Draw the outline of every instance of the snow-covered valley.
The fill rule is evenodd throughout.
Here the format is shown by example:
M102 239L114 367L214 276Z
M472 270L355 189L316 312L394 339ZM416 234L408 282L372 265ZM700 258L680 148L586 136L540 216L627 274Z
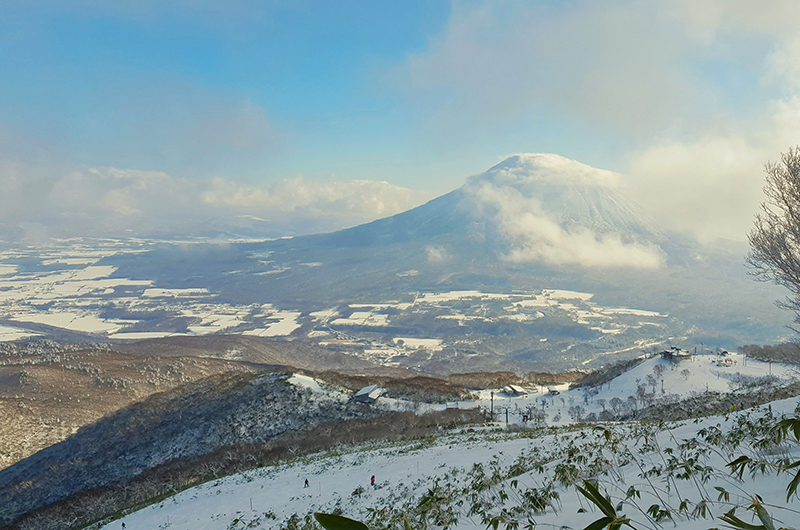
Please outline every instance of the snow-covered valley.
M323 260L288 262L278 253L260 248L271 241L194 239L169 241L141 239L86 239L62 240L0 250L0 342L44 337L70 341L131 341L162 338L219 335L239 335L307 341L382 366L407 368L442 374L473 371L499 371L562 370L577 366L595 368L613 360L630 358L647 349L676 343L691 349L705 339L700 329L683 321L687 316L657 309L658 303L625 298L621 289L572 290L562 287L557 279L527 282L525 288L479 286L475 288L439 286L418 276L398 276L402 283L388 292L361 289L358 278L343 282L351 292L333 300L315 294L306 299L300 290L290 299L269 290L290 285L296 275L338 276L337 265ZM714 345L730 348L740 340L756 341L759 335L725 335L716 338ZM755 331L762 328L747 323L746 328ZM769 334L771 341L783 336Z

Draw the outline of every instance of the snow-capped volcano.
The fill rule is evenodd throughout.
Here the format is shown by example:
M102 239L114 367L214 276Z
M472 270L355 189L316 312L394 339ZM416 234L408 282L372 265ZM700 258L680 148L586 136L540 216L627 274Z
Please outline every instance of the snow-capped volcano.
M539 262L599 267L659 268L664 264L665 255L657 243L663 239L642 210L618 191L622 175L589 166L554 154L524 154L510 157L486 172L471 179L462 189L464 199L472 204L474 215L494 223L508 244L505 258L515 262Z
M618 233L622 236L639 237L655 242L664 237L643 209L622 193L623 175L592 167L554 154L523 154L510 157L482 174L472 178L463 188L480 202L482 190L491 189L528 199L530 208L540 208L567 230L583 226L599 234Z
M595 186L609 188L618 188L623 177L619 174L606 170L596 168L556 154L546 153L524 153L511 156L491 168L475 179L492 180L498 184L526 185L535 182L545 182L564 185Z
M659 245L664 238L636 205L618 191L621 175L599 169L553 154L525 154L510 157L482 174L473 177L461 188L404 213L329 235L317 236L320 241L355 246L408 242L435 243L452 255L465 251L472 255L485 254L503 262L593 267L658 268L664 264L665 256Z

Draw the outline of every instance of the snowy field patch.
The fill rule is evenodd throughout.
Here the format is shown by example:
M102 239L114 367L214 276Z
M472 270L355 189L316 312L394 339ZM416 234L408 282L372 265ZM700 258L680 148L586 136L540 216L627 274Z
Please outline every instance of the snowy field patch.
M23 314L16 317L17 321L23 322L38 323L70 330L87 332L88 333L113 333L124 327L118 323L107 319L103 319L96 315L87 313L81 314L74 312L55 312L55 313Z
M38 335L38 333L25 329L0 325L0 342L7 341L14 341Z
M293 311L279 311L269 317L278 320L264 328L249 330L242 333L248 335L264 337L279 336L285 336L289 335L301 325L296 320L302 313Z
M207 288L195 288L173 289L147 288L141 296L152 298L161 297L188 297L205 296L210 294Z
M338 318L332 321L331 320L331 325L342 326L355 326L378 327L383 327L388 326L389 320L387 315L378 313L374 313L370 311L354 311L348 318Z
M408 348L417 349L419 348L433 350L440 350L442 347L442 340L438 339L431 339L408 337L394 337L393 342L398 345L402 341L403 345Z
M175 332L165 331L161 331L159 332L121 332L110 335L110 338L121 340L141 340L161 338L167 337L175 335Z

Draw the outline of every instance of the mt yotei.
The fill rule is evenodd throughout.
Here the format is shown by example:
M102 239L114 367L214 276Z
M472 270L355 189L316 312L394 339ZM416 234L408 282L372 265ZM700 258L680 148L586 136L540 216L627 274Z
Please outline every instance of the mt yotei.
M216 333L282 336L308 340L384 364L443 372L497 369L563 368L635 354L650 346L677 341L689 347L701 343L730 348L746 343L778 341L789 334L785 326L792 319L773 305L782 292L747 276L744 262L747 246L734 243L702 244L687 236L662 230L639 206L624 195L619 175L552 154L527 154L510 157L454 191L404 213L333 233L263 241L178 244L149 241L144 252L116 252L94 264L113 267L110 277L131 279L123 288L99 295L96 307L83 303L82 310L130 324L107 334L111 339ZM199 303L226 308L238 315L224 326L203 329L203 317L191 306ZM149 289L145 304L131 305L130 300ZM156 318L142 318L142 311L150 311Z

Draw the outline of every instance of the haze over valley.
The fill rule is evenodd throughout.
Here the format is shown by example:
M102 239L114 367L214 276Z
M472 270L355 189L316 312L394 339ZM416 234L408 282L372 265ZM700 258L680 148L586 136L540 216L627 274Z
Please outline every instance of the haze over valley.
M381 364L443 374L468 371L553 369L599 366L619 358L632 358L645 350L673 344L734 348L743 344L780 342L789 336L787 314L773 307L780 291L746 276L742 246L703 244L684 235L659 230L646 212L615 189L615 175L554 155L517 155L468 181L465 186L407 212L334 233L265 240L216 236L178 240L130 239L78 239L4 251L1 282L3 335L8 340L30 337L56 337L97 342L227 334L305 341Z

